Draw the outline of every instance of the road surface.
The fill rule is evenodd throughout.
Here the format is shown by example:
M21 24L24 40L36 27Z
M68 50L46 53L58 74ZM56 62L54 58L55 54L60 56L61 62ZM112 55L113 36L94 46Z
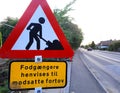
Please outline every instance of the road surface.
M84 56L82 52L79 50L78 49L75 53L73 60L71 74L71 78L70 89L70 93L106 93L99 83L98 82L94 77L90 71L88 69L84 63L83 59L81 58Z
M92 51L88 51L83 49L79 49L80 58L84 63L92 74L93 74L96 79L106 91L108 93L120 93L120 53L113 52L103 51L98 51L94 50Z

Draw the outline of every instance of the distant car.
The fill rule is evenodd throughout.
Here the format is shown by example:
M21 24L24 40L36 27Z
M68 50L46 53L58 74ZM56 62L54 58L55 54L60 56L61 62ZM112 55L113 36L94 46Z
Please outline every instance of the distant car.
M86 50L91 51L92 51L92 48L90 47Z

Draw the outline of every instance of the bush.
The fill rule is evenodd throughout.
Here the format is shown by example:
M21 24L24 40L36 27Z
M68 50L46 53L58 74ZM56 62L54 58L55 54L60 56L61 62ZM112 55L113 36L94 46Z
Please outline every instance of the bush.
M8 93L9 89L8 88L8 81L5 81L5 86L0 86L0 93Z
M120 40L116 41L112 41L114 42L110 45L108 50L111 51L120 51Z

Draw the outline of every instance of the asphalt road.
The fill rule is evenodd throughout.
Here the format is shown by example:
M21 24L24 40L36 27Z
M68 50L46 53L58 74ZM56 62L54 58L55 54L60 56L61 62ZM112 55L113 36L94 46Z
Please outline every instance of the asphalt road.
M98 82L94 77L90 71L88 69L84 63L82 59L83 55L84 56L82 52L79 51L81 50L77 50L73 59L71 74L71 78L70 89L70 93L106 93L99 83Z
M68 81L68 86L69 88L61 89L51 90L44 90L43 93L120 93L120 53L104 51L98 51L94 50L92 51L88 51L80 48L75 52L75 56L74 54L72 65L71 65L67 67L72 67L69 70L70 73L71 70L71 74L69 73L68 73L68 77L70 74L70 83ZM0 59L1 62L0 63L2 64L4 63L2 59ZM64 91L67 89L67 90L69 89L69 92ZM29 92L30 93L34 93L34 89L33 91ZM69 85L69 83L70 84L70 88Z
M83 62L89 70L94 76L99 83L105 90L108 93L120 93L120 53L113 52L103 51L98 51L94 50L92 51L88 51L83 49L79 49L80 54L81 52L81 57L80 57Z

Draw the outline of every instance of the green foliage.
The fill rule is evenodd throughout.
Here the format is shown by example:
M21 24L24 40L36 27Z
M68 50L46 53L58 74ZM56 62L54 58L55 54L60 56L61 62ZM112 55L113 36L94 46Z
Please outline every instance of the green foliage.
M6 80L5 82L5 86L0 86L0 93L8 93L9 89L8 88L8 81Z
M62 27L67 39L68 39L68 40L70 44L73 49L77 49L80 45L80 43L81 43L83 38L82 34L81 29L78 28L78 26L70 22L68 23L64 26Z
M2 33L0 31L0 48L2 45Z
M94 42L93 40L90 44L80 46L86 49L88 49L90 46L92 49L96 49L96 44Z
M3 43L5 41L9 34L12 30L13 29L12 26L14 27L18 21L18 19L16 18L7 17L5 20L6 21L1 22L2 25L0 27L0 32L2 33L2 37ZM9 27L9 25L10 25L10 26Z
M54 9L54 14L56 17L61 27L62 28L64 33L70 44L73 49L77 49L80 45L83 39L83 34L80 28L78 28L78 26L76 24L72 23L73 18L72 18L67 15L69 11L73 10L71 7L72 4L75 3L76 0L74 0L68 4L62 9Z
M89 46L93 49L95 49L96 46L93 40L92 42Z
M114 42L110 45L108 50L111 51L120 51L120 40L116 41L112 41Z
M71 21L70 17L68 16L67 15L68 12L74 9L70 8L72 7L70 6L74 4L76 0L74 0L68 4L62 9L54 9L54 14L56 17L60 25L63 25L61 24L65 25L63 23L68 23L66 22Z
M56 17L60 25L63 30L63 31L65 34L65 35L67 38L70 44L73 49L77 49L80 45L83 39L83 35L81 29L79 28L78 27L76 24L72 23L73 18L72 18L67 15L69 11L70 11L74 10L71 8L71 4L72 5L74 4L76 0L74 0L68 4L62 9L54 9L54 14ZM11 26L15 26L18 21L17 17L15 20L15 18L7 17L5 21L1 22L3 25L0 26L0 31L2 34L2 36L3 44L4 42L8 36L10 32L11 32L13 28ZM4 25L6 24L10 25L10 26Z

